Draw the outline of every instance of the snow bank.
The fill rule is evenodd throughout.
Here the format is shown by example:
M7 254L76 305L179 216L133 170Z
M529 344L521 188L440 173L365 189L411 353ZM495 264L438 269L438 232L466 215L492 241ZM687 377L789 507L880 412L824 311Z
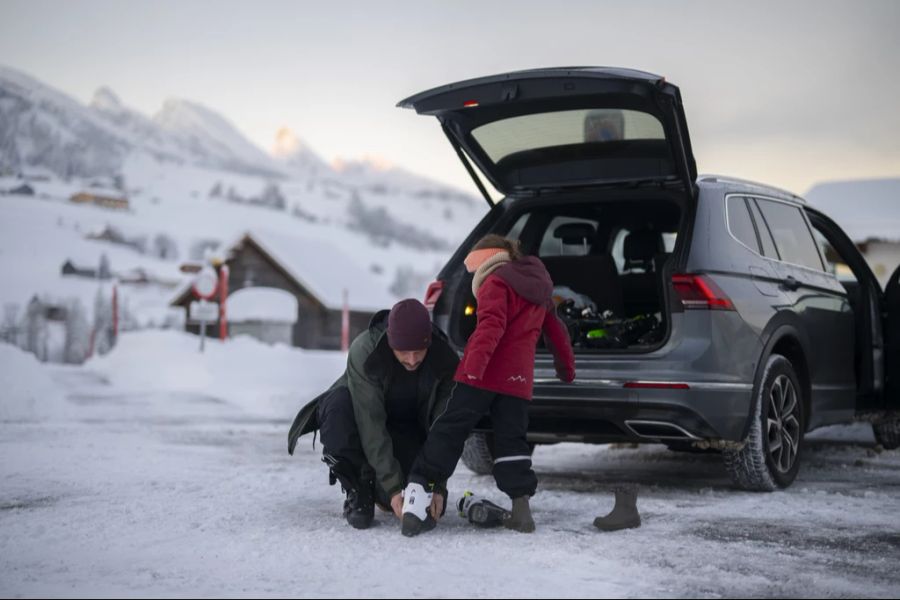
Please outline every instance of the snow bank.
M253 415L275 418L288 418L304 403L331 385L345 368L346 356L341 352L304 350L280 345L271 346L244 335L224 342L208 339L204 353L199 353L199 337L184 332L151 330L123 334L116 348L106 356L91 361L85 366L109 379L112 386L126 392L185 392L214 397L238 406Z
M44 365L33 355L25 352L14 346L0 343L0 421L10 421L55 419L67 413L63 392L49 376Z

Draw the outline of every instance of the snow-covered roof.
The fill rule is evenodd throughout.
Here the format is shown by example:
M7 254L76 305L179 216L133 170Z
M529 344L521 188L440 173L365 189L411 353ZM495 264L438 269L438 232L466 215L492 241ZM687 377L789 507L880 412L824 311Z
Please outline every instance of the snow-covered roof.
M246 233L230 244L224 246L221 258L225 258L248 238L274 260L300 285L328 309L339 310L343 307L343 291L348 291L348 306L352 311L372 312L391 307L397 300L385 289L385 284L364 268L366 256L353 257L335 243L298 235L293 235L266 230L255 230ZM190 289L192 283L188 281L177 289L172 302L178 303Z
M298 235L291 235L279 232L255 230L246 234L268 254L282 265L292 277L329 309L340 309L343 305L343 293L346 288L348 295L348 304L351 310L371 312L391 307L396 301L385 288L384 283L375 277L364 267L366 256L351 256L338 245L326 241Z
M876 239L900 243L900 179L879 179L875 180L841 181L818 184L807 192L806 198L811 206L822 211L830 217L850 236L853 241L858 243Z
M252 321L271 321L292 323L296 321L298 313L298 302L294 295L282 289L263 287L241 288L228 296L228 319L233 322Z

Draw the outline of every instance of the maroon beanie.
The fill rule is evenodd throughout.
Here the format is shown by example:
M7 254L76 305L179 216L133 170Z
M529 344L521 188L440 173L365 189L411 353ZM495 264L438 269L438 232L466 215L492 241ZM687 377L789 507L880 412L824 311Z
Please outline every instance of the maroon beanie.
M426 349L431 345L432 332L430 315L426 307L416 299L405 299L394 305L389 314L387 331L388 341L391 348L398 351L412 351Z

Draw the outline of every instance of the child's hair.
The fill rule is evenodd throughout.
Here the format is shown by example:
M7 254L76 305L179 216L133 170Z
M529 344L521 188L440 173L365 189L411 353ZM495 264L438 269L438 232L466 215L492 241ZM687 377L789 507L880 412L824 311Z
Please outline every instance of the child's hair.
M511 260L519 260L523 255L520 248L520 244L518 240L509 239L497 234L488 234L476 243L471 251L493 248L501 248L509 254Z

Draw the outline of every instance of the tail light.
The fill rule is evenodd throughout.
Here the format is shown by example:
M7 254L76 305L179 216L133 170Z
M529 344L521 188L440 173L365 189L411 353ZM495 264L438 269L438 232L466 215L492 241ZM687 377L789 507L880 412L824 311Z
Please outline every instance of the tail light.
M436 280L428 286L423 303L429 311L433 311L443 291L444 283L442 280Z
M685 309L730 310L735 310L733 303L717 285L710 279L701 275L691 274L674 274L672 278L673 287L680 298Z

